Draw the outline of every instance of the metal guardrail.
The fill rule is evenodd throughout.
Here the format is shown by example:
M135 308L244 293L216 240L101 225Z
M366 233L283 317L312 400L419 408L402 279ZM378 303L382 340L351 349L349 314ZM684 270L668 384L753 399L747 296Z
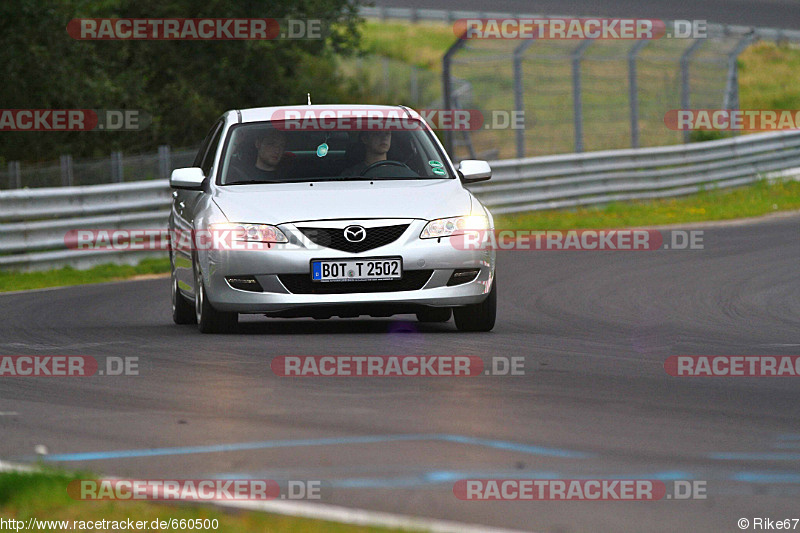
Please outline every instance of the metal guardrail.
M628 200L666 197L690 194L705 189L740 186L751 183L772 173L800 167L800 131L788 131L748 135L735 138L676 146L619 150L496 161L492 163L493 176L491 181L474 185L469 188L497 214L581 206Z
M686 195L704 189L739 186L773 175L800 175L800 131L755 134L729 139L687 145L584 153L499 161L493 163L492 181L470 185L470 189L497 214L600 204L614 201ZM48 268L68 264L79 268L107 262L140 258L145 252L71 250L66 248L65 237L68 231L78 229L157 229L166 227L171 192L165 179L119 184L6 191L0 192L0 268L33 269Z
M74 250L66 248L65 237L70 230L85 229L150 229L167 228L170 189L166 180L149 180L131 183L0 191L0 268L31 269L31 270L69 265L80 268L121 260L134 261L146 255L163 255L163 252L129 252L102 250Z

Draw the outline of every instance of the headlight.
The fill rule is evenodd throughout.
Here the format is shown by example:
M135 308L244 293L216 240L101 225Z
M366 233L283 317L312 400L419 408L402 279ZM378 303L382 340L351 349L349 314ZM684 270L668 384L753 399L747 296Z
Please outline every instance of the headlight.
M239 241L272 242L278 243L289 242L283 231L272 225L256 224L234 223L222 223L220 224L211 224L210 228L212 232L221 231L230 231L233 239Z
M438 219L430 221L425 227L420 235L422 239L445 237L460 234L468 230L486 230L488 227L488 218L484 216L477 215L473 216L467 216Z

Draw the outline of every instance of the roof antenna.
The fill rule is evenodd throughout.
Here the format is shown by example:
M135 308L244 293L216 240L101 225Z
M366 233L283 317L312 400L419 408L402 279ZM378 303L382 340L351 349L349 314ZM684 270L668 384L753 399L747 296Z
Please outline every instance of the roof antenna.
M311 98L310 93L307 93L307 101L308 105L312 105L311 102Z

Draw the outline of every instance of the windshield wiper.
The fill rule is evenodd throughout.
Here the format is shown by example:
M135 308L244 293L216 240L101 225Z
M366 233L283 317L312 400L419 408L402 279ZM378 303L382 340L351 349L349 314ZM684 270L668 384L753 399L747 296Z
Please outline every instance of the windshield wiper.
M252 184L263 184L278 183L282 183L282 180L239 180L241 181L227 182L223 185L231 185Z

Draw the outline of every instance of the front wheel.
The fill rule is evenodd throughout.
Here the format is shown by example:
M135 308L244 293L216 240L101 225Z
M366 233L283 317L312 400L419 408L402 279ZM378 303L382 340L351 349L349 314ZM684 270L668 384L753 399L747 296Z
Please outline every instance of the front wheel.
M172 315L174 323L179 325L192 324L196 322L195 311L191 301L186 299L180 292L177 279L173 268L171 276L172 310Z
M483 332L492 330L495 324L496 316L497 295L496 286L497 285L495 276L488 297L481 303L454 308L453 312L456 326L458 330L462 331Z
M194 262L195 282L195 314L199 330L203 333L226 333L234 331L238 323L238 314L234 312L223 312L215 310L207 298L202 275L196 258Z

